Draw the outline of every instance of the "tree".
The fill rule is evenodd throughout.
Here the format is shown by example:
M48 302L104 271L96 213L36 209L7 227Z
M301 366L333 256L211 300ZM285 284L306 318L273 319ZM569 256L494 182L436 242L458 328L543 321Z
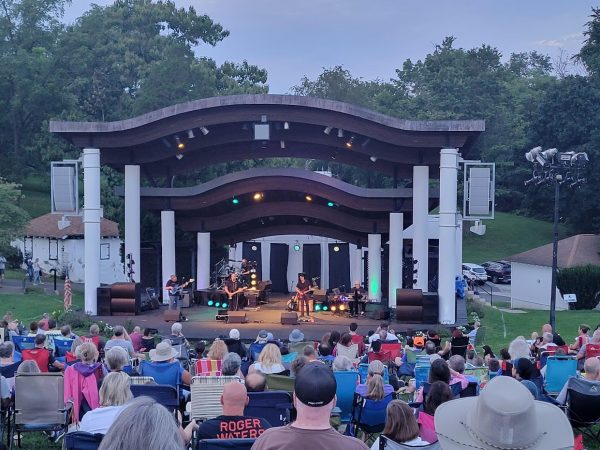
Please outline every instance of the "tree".
M18 237L22 237L24 229L29 219L28 215L19 205L22 196L19 185L12 183L0 178L0 247L9 245L12 240Z
M597 77L600 77L600 8L592 8L591 20L586 23L587 29L584 33L586 39L579 53L574 57L584 64L589 73Z

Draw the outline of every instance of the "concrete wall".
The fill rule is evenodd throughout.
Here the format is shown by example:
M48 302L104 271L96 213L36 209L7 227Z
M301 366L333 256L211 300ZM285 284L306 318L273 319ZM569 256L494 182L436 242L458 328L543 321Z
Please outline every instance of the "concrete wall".
M512 308L519 309L530 309L549 310L550 306L551 278L552 272L551 267L541 266L512 262L511 287L511 302ZM568 310L568 304L563 300L558 288L556 291L556 310Z

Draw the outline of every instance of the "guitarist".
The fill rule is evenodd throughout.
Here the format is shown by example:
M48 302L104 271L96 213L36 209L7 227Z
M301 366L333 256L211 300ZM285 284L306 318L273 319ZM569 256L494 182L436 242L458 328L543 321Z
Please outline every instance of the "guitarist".
M181 298L182 293L182 289L184 288L195 280L191 279L183 284L179 284L177 275L172 274L166 284L165 288L169 293L169 309L175 310L179 309L179 305ZM180 319L184 321L188 319L180 314Z
M295 289L296 293L297 293L296 298L297 302L299 302L301 314L301 318L305 316L304 311L306 307L306 315L310 318L309 301L309 291L311 291L311 285L309 281L307 281L305 273L298 273L298 282Z
M237 279L237 273L232 272L229 279L225 283L224 289L230 301L230 309L235 311L239 310L240 304L240 296L244 295L241 293L247 289L240 284Z

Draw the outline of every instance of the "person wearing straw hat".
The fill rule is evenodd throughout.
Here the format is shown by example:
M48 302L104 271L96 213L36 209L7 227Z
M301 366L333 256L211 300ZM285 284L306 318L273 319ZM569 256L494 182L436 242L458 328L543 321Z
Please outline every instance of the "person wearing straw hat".
M304 334L298 329L293 329L289 336L289 341L292 345L294 343L303 342L304 340Z
M152 374L157 384L164 384L177 386L179 384L183 384L187 385L191 384L191 374L180 365L177 360L179 353L176 349L173 348L168 340L165 340L156 345L155 349L150 350L149 354L151 361L149 364L154 369ZM173 380L171 371L169 369L173 366L168 363L172 363L177 361L178 372L177 376L178 380ZM144 376L144 366L143 363L140 367L140 375ZM164 373L164 379L162 376Z
M492 379L478 397L468 397L446 402L439 406L435 413L435 428L443 450L473 449L488 450L514 450L518 449L537 450L554 450L573 449L574 445L573 431L567 417L558 407L548 403L535 400L526 387L513 378L502 376Z

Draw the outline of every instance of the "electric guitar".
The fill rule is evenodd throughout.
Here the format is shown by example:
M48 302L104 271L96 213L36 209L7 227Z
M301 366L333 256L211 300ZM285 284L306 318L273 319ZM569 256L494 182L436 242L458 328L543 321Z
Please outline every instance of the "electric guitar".
M230 299L231 299L236 295L240 293L249 289L248 287L243 287L239 288L235 291L231 293L228 293L229 300Z
M311 287L301 292L297 292L295 297L295 301L297 301L305 299L306 295L313 292L315 288L313 287Z
M180 285L181 284L175 284L171 286L169 291L169 295L179 295L181 294L183 289L195 281L196 280L192 278L186 282Z

